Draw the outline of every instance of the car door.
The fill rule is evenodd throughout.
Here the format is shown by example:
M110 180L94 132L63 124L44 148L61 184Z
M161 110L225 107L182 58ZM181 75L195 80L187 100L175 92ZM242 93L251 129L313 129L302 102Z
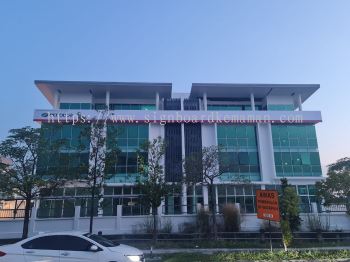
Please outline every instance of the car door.
M24 257L26 262L59 262L59 255L60 257L59 251L57 248L57 243L59 239L59 236L42 236L44 237L39 237L28 241L22 244L23 252Z
M90 247L94 244L89 241L85 239L78 236L68 235L63 235L62 238L62 245L60 245L60 261L63 262L71 262L88 261L92 261L96 262L100 261L100 252L98 251L96 252L90 251Z

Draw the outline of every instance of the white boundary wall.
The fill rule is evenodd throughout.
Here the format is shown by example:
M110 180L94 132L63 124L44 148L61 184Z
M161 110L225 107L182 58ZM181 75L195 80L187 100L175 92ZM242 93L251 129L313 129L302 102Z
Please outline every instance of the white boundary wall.
M88 232L89 226L89 218L79 218L80 207L76 207L75 214L79 214L72 218L57 218L39 219L34 216L30 219L29 235L34 235L45 232L72 231L77 231ZM126 234L143 233L139 231L141 226L148 219L152 219L152 216L120 216L106 217L94 217L94 232L102 231L104 235L117 234ZM0 239L20 238L22 233L23 219L2 219L0 222ZM324 213L319 214L323 220L327 219L330 225L330 230L337 230L350 231L350 216L345 213ZM160 226L165 224L170 221L172 225L172 229L173 233L179 232L179 229L183 223L195 223L196 219L196 215L186 215L159 215ZM241 231L259 231L264 222L256 218L256 214L246 214L242 216ZM303 231L308 231L307 224L307 215L302 213L301 217L303 221L301 229ZM118 214L121 214L122 207L118 205ZM36 214L36 208L33 209L31 214ZM218 215L219 219L217 220L221 220L221 215Z

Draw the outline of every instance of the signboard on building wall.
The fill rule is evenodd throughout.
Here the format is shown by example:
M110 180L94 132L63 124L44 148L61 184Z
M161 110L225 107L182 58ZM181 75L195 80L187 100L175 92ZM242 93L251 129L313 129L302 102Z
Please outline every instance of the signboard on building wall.
M257 212L257 216L260 220L261 219L273 221L280 221L279 203L278 198L278 192L274 190L256 190L256 198Z

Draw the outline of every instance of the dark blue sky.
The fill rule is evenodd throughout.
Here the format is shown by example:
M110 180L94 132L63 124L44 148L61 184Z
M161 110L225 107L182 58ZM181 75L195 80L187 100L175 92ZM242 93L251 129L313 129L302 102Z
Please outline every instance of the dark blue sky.
M174 91L182 92L189 91L191 82L273 83L320 83L322 88L303 106L307 110L322 110L324 122L317 126L322 163L327 164L341 157L350 156L349 130L350 38L350 0L325 1L321 0L240 0L215 1L195 0L158 1L149 0L103 1L71 0L49 1L45 0L29 1L4 0L0 2L0 107L2 114L0 129L0 140L6 136L9 129L33 124L32 117L34 108L49 108L48 104L33 84L34 79L63 80L135 81L172 82Z

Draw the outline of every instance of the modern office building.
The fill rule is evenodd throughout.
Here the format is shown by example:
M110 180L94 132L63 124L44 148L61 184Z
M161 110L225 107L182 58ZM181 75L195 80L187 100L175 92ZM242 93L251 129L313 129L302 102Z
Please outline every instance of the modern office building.
M240 209L242 216L241 231L258 231L266 226L262 220L257 219L255 193L257 189L280 189L280 178L286 178L295 188L300 197L301 205L302 230L308 230L308 213L312 212L333 230L350 230L350 219L345 206L324 207L316 201L315 182L324 179L321 169L315 126L322 121L321 112L303 110L303 104L318 89L320 85L266 84L223 84L193 83L189 93L173 93L171 83L138 83L70 81L35 81L35 85L51 104L50 108L38 109L34 111L34 121L40 123L45 138L51 143L59 139L65 139L65 143L57 155L48 154L38 160L37 172L45 174L64 168L73 175L84 177L91 166L90 155L94 138L89 136L92 126L98 121L104 121L103 135L107 138L102 150L110 150L109 145L116 145L119 149L116 163L105 166L104 171L108 176L101 191L101 197L95 207L94 232L101 231L105 234L118 234L143 233L150 218L150 210L143 205L142 194L134 184L140 173L137 157L144 142L160 137L164 139L166 146L163 161L165 181L175 185L157 209L159 228L165 227L171 223L172 232L183 232L187 225L195 225L198 208L208 208L212 198L215 203L218 220L222 224L221 207L233 202ZM34 202L31 212L30 235L50 231L88 230L91 204L88 189L80 182L75 182L56 190L49 196L44 196ZM184 185L183 159L210 146L220 147L219 162L220 175L215 181L215 198L209 197L208 188L200 184ZM7 214L0 218L0 238L20 237L23 220L17 216ZM146 160L148 154L142 152Z
M165 180L170 183L180 183L183 179L182 159L206 146L217 145L221 146L220 167L222 174L216 181L216 203L219 207L227 203L239 203L241 210L247 213L255 213L255 190L277 188L282 177L286 177L295 186L301 198L303 211L310 212L311 202L316 202L314 185L322 176L315 125L322 121L320 111L303 111L303 104L318 89L320 85L282 84L221 84L193 83L189 93L181 94L173 93L171 83L146 83L51 81L35 81L36 85L52 106L52 108L36 110L34 120L41 123L49 139L63 138L69 140L71 146L77 143L81 129L89 125L99 118L99 112L107 108L111 111L107 123L107 130L118 128L118 146L122 151L115 166L106 168L106 172L113 175L105 185L103 215L114 215L117 211L117 205L123 205L123 211L131 215L139 215L145 212L138 204L140 195L133 186L138 175L138 168L136 152L144 141L161 136L167 144L164 161ZM190 214L195 212L197 204L208 205L208 188L199 185L192 187L182 185L166 198L163 208L163 214ZM63 215L71 213L69 208L77 204L74 196L81 205L81 215L87 215L89 202L83 200L84 188L63 188L57 195L72 198L54 203L54 200L42 201L41 207ZM88 162L89 151L76 153L72 150L67 150L61 154L69 154L70 161L62 164L74 166L83 161ZM56 159L40 164L38 169L42 172L61 163ZM77 121L77 115L86 117L83 123ZM237 183L238 178L251 182L248 184Z

